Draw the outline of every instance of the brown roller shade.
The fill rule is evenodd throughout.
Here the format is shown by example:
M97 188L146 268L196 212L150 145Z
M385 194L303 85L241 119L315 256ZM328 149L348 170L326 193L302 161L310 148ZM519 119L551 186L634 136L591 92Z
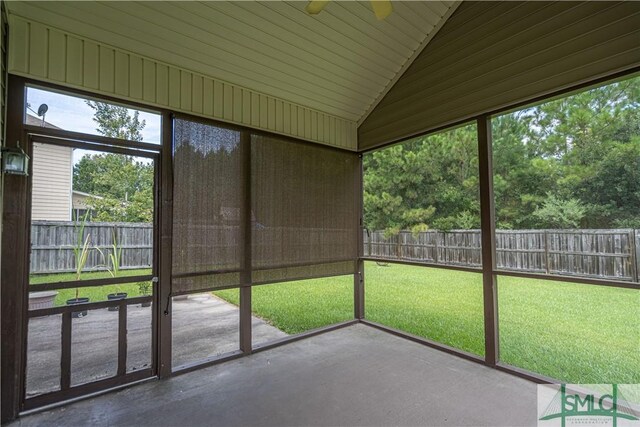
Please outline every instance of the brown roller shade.
M252 253L252 283L262 283L354 273L357 254L357 239L358 227L356 179L359 169L358 156L353 153L271 137L252 135L251 144Z
M183 119L174 119L174 178L172 295L249 284L259 284L355 273L359 224L357 196L358 192L359 160L356 153L274 137L263 136Z
M241 132L178 118L174 120L174 182L172 267L173 271L172 290L174 294L240 284L239 274L243 261L241 220L242 198L242 175Z
M358 129L359 150L368 149L443 127L536 98L640 66L640 2L519 2L470 2L464 1Z

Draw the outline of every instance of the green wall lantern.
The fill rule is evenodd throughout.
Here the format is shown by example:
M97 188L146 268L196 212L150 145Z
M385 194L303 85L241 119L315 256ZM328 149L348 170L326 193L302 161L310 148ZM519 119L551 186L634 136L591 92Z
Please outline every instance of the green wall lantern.
M2 148L2 171L3 173L27 176L28 175L29 157L20 146L18 141L17 147L13 148L7 147Z

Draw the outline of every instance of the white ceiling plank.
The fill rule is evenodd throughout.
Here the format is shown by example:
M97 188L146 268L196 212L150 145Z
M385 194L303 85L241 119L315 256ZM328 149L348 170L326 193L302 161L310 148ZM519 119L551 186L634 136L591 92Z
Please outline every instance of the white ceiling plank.
M221 12L209 15L205 14L206 6L198 2L183 2L180 6L183 10L191 14L192 22L201 22L204 26L207 22L211 30L216 33L223 32L233 34L234 38L242 39L244 45L250 44L276 57L286 58L286 63L297 64L298 68L312 69L317 73L322 73L342 85L349 86L362 93L367 93L375 87L376 83L348 73L329 60L307 50L299 49L294 51L295 47L287 40L280 39L269 34L256 27L247 24ZM164 6L171 9L173 13L181 9L172 3ZM148 7L155 7L156 3L149 2ZM216 19L211 19L212 15Z
M386 63L381 63L375 55L369 53L365 54L355 47L350 40L341 33L324 25L312 16L307 15L299 10L293 10L292 13L286 13L288 9L280 8L279 2L232 2L234 6L240 7L249 13L254 13L258 17L282 26L294 36L300 37L312 45L319 44L326 45L337 53L346 58L350 57L355 61L362 61L361 65L378 72L386 71L386 75L393 75L393 66Z
M330 41L316 37L312 39L306 39L299 35L293 38L290 29L264 19L257 23L253 19L249 19L245 11L227 2L208 2L202 4L249 26L253 27L265 36L270 36L288 45L287 47L297 54L312 55L333 65L335 72L340 72L344 75L374 82L378 84L389 79L372 64L372 70L366 68L364 62L354 61L352 57L339 55L335 52L335 48Z
M376 18L370 5L369 2L354 1L354 2L337 3L339 4L364 21L368 23L377 30L384 31L386 35L404 45L410 45L420 41L418 36L402 29L392 23L393 19L398 19L398 14L394 17L393 13L384 20L380 21Z
M432 27L437 26L441 18L441 15L437 13L425 4L429 2L397 2L393 4L396 5L401 6L401 10L400 13L408 13L414 15L418 20L422 22L427 23Z
M99 29L125 42L129 49L139 54L146 55L150 52L160 52L160 56L171 56L169 63L178 66L187 62L194 64L191 68L198 72L214 76L233 76L234 80L222 79L265 93L284 93L287 99L298 99L295 101L314 99L316 107L323 111L336 109L342 111L341 116L348 115L352 117L360 113L351 106L353 99L338 94L334 97L327 96L327 92L287 74L279 73L271 68L261 69L256 67L253 61L216 47L204 48L202 43L192 38L184 38L179 41L168 38L166 31L154 29L154 25L129 14L115 14L106 6L98 3L78 2L70 6L65 2L50 2L51 8L63 13L77 13L78 10L98 13L87 17L84 23L89 25L89 31L85 31L84 36L89 37ZM136 50L132 47L138 45L142 46ZM114 44L109 39L109 44Z
M205 34L201 34L191 25L175 25L179 30L190 33L186 35L174 30L164 30L165 35L156 39L154 43L170 46L189 46L190 51L201 57L206 62L208 58L218 58L229 65L234 72L240 74L254 73L269 79L273 84L284 89L289 88L307 96L312 96L325 103L339 107L347 107L352 100L362 99L358 94L343 90L334 85L323 87L316 84L310 85L289 67L283 66L280 62L258 52L252 52L247 49L235 49L227 43L210 44L202 41ZM100 20L111 19L111 27L119 29L120 33L126 35L130 32L142 37L141 32L155 33L161 30L154 22L149 14L136 8L141 5L121 2L110 2L104 5L118 10L118 5L126 5L127 16L118 15L120 21L116 22L106 9L101 10ZM162 22L162 18L157 19Z
M397 60L402 56L402 52L406 47L390 38L380 31L372 30L372 27L359 19L353 19L354 15L350 14L348 9L344 9L344 4L338 2L325 8L322 13L315 16L309 16L307 20L311 19L323 24L342 35L342 39L349 43L356 43L366 49L366 54L371 56L371 52L377 52L378 54L388 56L392 54L391 61ZM305 3L297 2L287 2L286 4L293 9L294 16L300 15L301 10ZM278 10L282 10L281 6Z
M274 71L274 78L280 79L284 84L290 84L299 90L317 89L314 93L321 96L328 92L354 100L364 100L369 96L364 92L360 92L352 86L341 85L319 73L313 68L302 69L287 63L280 57L274 57L275 50L270 54L262 49L256 49L255 44L244 45L238 42L238 37L231 38L222 38L215 34L203 30L194 25L195 16L184 18L184 11L180 8L171 11L171 15L148 8L142 3L136 5L143 9L136 9L131 5L127 5L127 12L136 14L136 18L140 19L143 15L148 22L161 21L171 16L182 25L176 25L177 30L173 31L174 37L187 37L192 45L201 44L201 52L209 56L209 49L219 49L230 55L243 59L239 66L257 66ZM318 83L310 88L299 76L306 73ZM123 3L113 2L109 4L116 8ZM219 53L214 50L216 57L219 57ZM168 10L169 5L163 7ZM269 49L268 45L265 49Z
M394 10L407 21L411 23L414 28L418 28L421 33L426 34L430 33L434 27L439 22L440 18L435 16L436 15L428 11L426 14L422 2L393 2Z

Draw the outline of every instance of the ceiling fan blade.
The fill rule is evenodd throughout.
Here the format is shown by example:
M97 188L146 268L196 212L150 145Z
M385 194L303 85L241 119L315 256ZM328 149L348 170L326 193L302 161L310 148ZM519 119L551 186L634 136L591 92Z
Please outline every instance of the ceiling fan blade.
M330 0L310 0L306 7L306 12L313 15L320 13L326 6L328 4Z
M371 0L370 2L375 15L378 20L383 20L391 14L393 10L393 8L390 0Z

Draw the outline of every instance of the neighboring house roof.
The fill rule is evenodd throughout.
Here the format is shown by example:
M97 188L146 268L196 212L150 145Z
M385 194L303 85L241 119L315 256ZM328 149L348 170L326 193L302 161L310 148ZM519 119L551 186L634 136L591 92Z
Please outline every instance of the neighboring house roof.
M98 196L76 190L72 190L72 203L73 209L93 209L94 207L92 203L92 199L97 199L102 200L103 198L102 196Z
M52 124L42 120L41 118L32 115L28 113L27 113L26 117L25 124L33 126L38 126L53 129L57 129L61 130L63 128L60 128Z
M73 190L73 194L79 196L90 198L103 199L103 197L101 196L97 196L92 194L79 191L75 190Z

